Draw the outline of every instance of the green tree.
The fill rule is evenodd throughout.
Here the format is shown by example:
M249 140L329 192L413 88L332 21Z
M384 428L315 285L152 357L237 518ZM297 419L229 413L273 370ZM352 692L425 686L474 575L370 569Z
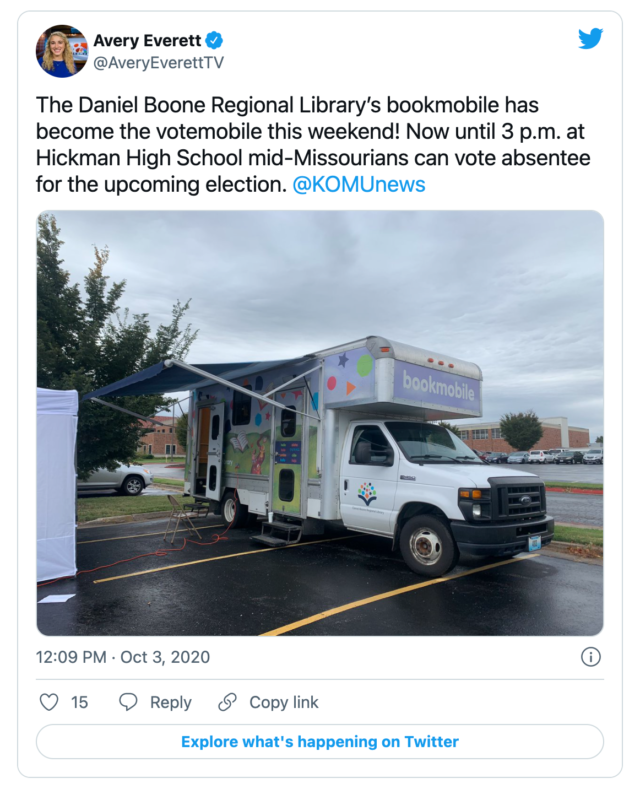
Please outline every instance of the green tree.
M188 422L188 413L184 413L178 418L175 429L176 437L178 443L186 452L187 448Z
M441 420L438 424L452 433L457 437L460 438L461 433L460 429L456 426Z
M596 443L603 444L603 435L596 437Z
M503 415L500 421L500 427L503 438L507 441L509 445L519 451L526 451L532 448L543 436L543 429L538 417L532 410L525 413L509 414Z
M131 314L128 308L120 312L119 303L125 291L126 281L110 283L105 271L109 257L109 248L94 248L94 263L84 279L84 298L77 284L71 285L69 273L62 268L60 231L54 216L45 214L38 219L37 265L38 309L38 385L44 388L77 390L80 396L152 365L168 355L184 360L198 333L183 321L190 304L176 301L172 309L170 322L153 332L146 313ZM119 462L127 463L134 459L140 439L145 431L132 417L90 401L80 402L77 458L78 472L81 477L98 468L114 469ZM128 398L107 398L110 402L146 416L152 416L172 402L158 394Z

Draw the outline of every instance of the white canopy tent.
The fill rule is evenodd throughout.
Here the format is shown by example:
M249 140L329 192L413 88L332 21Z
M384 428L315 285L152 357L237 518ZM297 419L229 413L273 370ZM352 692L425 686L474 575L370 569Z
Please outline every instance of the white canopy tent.
M78 395L76 391L60 391L37 388L37 582L76 574L76 478L75 453L78 407Z

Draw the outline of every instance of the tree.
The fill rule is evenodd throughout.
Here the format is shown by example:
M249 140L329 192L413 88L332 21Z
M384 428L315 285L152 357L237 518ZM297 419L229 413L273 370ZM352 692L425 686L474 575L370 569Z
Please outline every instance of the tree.
M441 427L445 428L460 439L461 433L460 429L456 426L446 422L442 421L437 424Z
M175 429L176 437L178 443L186 452L187 448L188 422L188 413L183 413L178 419Z
M532 448L543 436L543 428L536 414L532 410L525 413L509 414L503 415L500 421L500 427L503 438L507 441L510 446L519 451L526 451Z
M131 314L127 307L121 312L118 304L125 291L126 281L110 283L105 271L109 257L109 248L94 248L94 263L84 279L84 298L77 284L71 286L69 273L62 268L60 231L53 215L44 214L38 220L37 260L38 314L37 327L38 385L44 388L77 390L80 398L85 394L152 365L169 355L184 359L197 335L189 323L182 327L190 303L175 302L168 325L160 325L153 334L146 312ZM114 469L119 462L128 463L134 458L144 429L131 417L87 400L79 404L77 466L81 477L98 468ZM131 398L108 398L110 402L146 416L152 416L172 402L158 394Z
M603 435L596 437L596 443L601 444L603 444Z

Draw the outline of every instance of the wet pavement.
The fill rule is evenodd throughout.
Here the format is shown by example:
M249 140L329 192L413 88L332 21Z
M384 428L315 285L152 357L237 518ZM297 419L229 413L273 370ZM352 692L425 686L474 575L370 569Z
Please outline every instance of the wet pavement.
M595 635L602 627L602 567L544 555L507 560L465 559L441 582L423 586L427 579L411 572L386 540L331 527L322 538L303 539L298 546L267 550L249 541L257 528L231 530L222 541L210 544L212 537L225 531L219 518L211 517L198 521L204 546L188 541L180 551L151 556L163 546L164 520L82 529L78 531L78 569L89 569L138 556L145 557L38 588L38 600L50 594L76 594L67 603L38 605L38 628L45 635L209 635L260 635L283 627L282 635L329 636L342 635L425 636L488 635ZM307 618L345 605L349 606L333 616L312 622ZM397 594L363 604L366 600L389 591ZM185 538L178 535L174 548L182 547ZM99 583L93 581L128 576Z

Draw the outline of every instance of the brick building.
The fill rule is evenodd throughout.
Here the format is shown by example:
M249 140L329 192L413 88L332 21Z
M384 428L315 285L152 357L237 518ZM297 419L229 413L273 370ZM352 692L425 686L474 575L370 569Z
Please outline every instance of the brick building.
M585 448L589 446L590 440L589 429L579 427L569 426L566 417L540 418L543 429L543 437L530 449L575 448ZM461 433L461 438L471 448L480 451L505 452L510 453L515 451L502 437L499 422L473 422L464 424L454 423Z
M141 425L149 430L140 441L138 452L145 455L150 454L156 456L185 455L185 451L178 443L175 430L177 418L169 416L156 416L152 418L162 424L153 426L150 422L143 421Z

